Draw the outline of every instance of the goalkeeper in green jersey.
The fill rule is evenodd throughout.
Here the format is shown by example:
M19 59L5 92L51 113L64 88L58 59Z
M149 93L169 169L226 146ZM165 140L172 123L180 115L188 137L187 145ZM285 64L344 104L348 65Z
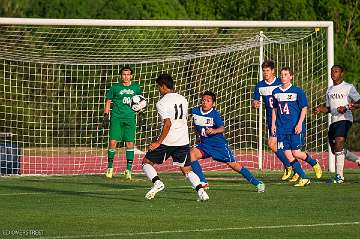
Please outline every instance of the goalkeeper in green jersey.
M112 178L113 174L113 161L116 154L116 150L117 142L125 142L126 146L126 153L127 167L124 173L127 179L131 179L131 172L134 155L134 144L136 129L136 113L131 109L130 104L131 98L135 95L142 95L142 91L139 84L131 81L133 77L131 67L125 66L120 71L121 81L112 85L106 95L106 99L103 122L103 128L109 128L109 137L108 160L108 167L105 175L108 178ZM109 114L111 109L111 115Z

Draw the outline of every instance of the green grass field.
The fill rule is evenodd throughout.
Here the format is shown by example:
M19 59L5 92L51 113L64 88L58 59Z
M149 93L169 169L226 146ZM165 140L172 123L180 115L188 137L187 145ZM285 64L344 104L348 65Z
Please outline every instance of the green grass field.
M166 186L165 191L159 193L155 199L148 201L143 197L151 186L144 175L135 175L133 181L126 181L121 175L107 181L102 175L93 176L0 177L0 202L1 207L0 238L159 238L269 238L360 238L360 170L345 171L346 184L338 185L327 184L326 180L330 177L326 172L321 180L313 180L310 186L303 188L295 188L288 183L279 181L280 172L260 172L256 174L266 183L267 191L263 194L257 193L254 188L233 172L215 173L207 173L210 180L209 201L201 203L196 201L197 196L181 174L159 174Z

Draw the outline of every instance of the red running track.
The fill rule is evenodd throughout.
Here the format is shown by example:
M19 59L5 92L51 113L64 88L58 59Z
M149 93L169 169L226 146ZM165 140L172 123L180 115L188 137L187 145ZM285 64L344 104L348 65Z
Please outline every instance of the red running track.
M44 156L23 156L21 159L21 166L20 173L26 175L66 175L89 174L100 174L104 173L107 167L107 160L106 156L88 156L84 157L76 156L58 156L54 157ZM206 171L225 171L229 170L225 164L219 163L209 159L199 160L205 172ZM257 156L248 154L238 154L236 157L242 164L250 169L257 169L258 165ZM278 159L274 158L272 154L269 154L264 156L263 167L264 170L282 170L282 165ZM171 160L167 160L164 164L155 166L159 172L177 172L179 167L173 166ZM124 171L126 164L126 159L122 156L114 159L114 169L115 173ZM311 153L311 155L319 161L323 169L327 169L328 167L327 153ZM136 173L142 172L141 165L142 155L136 155L133 166L133 172ZM357 164L347 161L345 163L345 168L357 168ZM301 163L305 169L309 169L309 165L305 163ZM360 157L360 152L355 153Z

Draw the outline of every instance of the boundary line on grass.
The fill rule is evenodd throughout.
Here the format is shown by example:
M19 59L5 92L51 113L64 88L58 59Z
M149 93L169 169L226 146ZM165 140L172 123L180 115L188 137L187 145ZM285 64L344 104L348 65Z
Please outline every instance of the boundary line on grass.
M283 225L256 226L240 227L218 228L199 229L183 230L177 230L169 231L171 230L159 231L138 232L130 233L118 233L110 234L76 235L61 236L45 237L35 237L30 239L62 239L85 238L113 237L126 236L150 235L165 234L183 233L196 232L207 232L224 231L247 230L271 229L293 228L308 227L331 226L355 225L359 225L360 222L356 221L354 222L348 222L330 223L308 224Z
M52 194L61 193L64 191L55 191L51 192L45 191L43 192L23 192L5 193L0 193L0 196L5 196L28 195L46 194ZM67 192L76 193L85 193L102 192L109 192L126 191L131 191L135 190L134 188L130 188L128 189L117 189L99 190L94 190L76 191L69 191ZM44 190L46 190L45 188Z

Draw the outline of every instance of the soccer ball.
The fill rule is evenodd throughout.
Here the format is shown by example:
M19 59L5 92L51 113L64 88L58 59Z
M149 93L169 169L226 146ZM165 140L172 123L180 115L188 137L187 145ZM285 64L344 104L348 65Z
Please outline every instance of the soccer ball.
M131 109L136 112L138 112L142 110L147 106L147 102L144 96L140 95L135 95L131 98L130 105Z

